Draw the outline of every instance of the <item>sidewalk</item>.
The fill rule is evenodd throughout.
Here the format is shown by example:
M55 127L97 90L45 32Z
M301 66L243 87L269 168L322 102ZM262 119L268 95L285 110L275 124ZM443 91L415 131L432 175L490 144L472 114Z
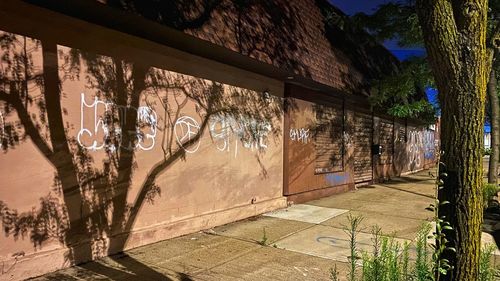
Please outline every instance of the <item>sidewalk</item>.
M335 264L341 276L346 276L349 251L347 235L343 231L343 226L348 224L347 216L350 214L363 216L363 233L359 234L359 243L361 248L368 249L371 244L370 226L379 225L384 233L392 234L399 240L413 240L417 231L423 222L433 215L424 209L433 201L433 181L425 170L416 174L396 179L389 183L365 187L358 190L313 201L227 225L134 249L117 256L110 257L40 277L33 280L150 280L329 280L329 271ZM492 243L491 236L483 235L485 240Z

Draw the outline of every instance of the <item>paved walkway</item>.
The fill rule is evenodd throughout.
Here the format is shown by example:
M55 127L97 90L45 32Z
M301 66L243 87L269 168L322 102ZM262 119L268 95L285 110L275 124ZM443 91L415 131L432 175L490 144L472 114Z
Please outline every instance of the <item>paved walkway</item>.
M257 217L131 250L123 254L63 270L35 279L40 281L45 280L260 280L329 280L329 271L335 264L343 277L347 271L348 239L342 228L348 223L347 218L349 214L364 216L359 237L360 247L366 249L370 248L370 231L372 226L377 225L381 227L383 232L392 234L400 240L413 240L417 231L423 222L433 215L424 209L433 201L433 181L426 170L416 174L396 179L389 183L365 187L358 190L313 201Z

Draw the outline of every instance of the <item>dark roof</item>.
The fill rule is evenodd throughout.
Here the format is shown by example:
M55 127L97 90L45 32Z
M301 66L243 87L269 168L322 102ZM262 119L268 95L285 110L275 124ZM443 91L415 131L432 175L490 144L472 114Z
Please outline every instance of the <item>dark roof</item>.
M138 36L168 44L174 47L203 56L212 57L217 60L247 69L258 68L264 73L276 72L271 77L286 77L292 74L300 79L344 93L369 94L369 80L397 71L398 61L392 54L365 32L353 26L342 12L324 0L186 0L168 1L146 0L75 0L68 4L64 1L52 0L26 1ZM181 37L168 29L173 29L210 43L212 46L185 39L179 40L172 37ZM255 63L219 50L223 48L260 62ZM157 26L162 25L166 31L159 32ZM157 25L148 25L141 17ZM276 70L267 69L263 64L271 66ZM122 13L112 13L113 9ZM242 64L253 65L248 67Z
M154 21L174 28L188 34L277 67L345 92L351 92L367 94L369 80L395 71L398 61L392 54L365 32L353 26L343 12L333 6L325 0L251 0L194 0L166 1L144 0L106 0L106 5L137 14Z

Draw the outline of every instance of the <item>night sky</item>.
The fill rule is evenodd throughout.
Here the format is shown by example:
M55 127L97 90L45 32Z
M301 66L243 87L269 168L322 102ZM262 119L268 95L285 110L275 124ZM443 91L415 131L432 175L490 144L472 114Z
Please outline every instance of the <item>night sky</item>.
M349 15L352 15L356 13L361 12L368 14L373 13L379 5L392 1L384 0L329 0L332 4L339 8L345 13ZM392 40L384 43L387 49L389 49L398 59L403 60L411 56L422 56L426 54L423 48L403 48L398 46L396 40Z

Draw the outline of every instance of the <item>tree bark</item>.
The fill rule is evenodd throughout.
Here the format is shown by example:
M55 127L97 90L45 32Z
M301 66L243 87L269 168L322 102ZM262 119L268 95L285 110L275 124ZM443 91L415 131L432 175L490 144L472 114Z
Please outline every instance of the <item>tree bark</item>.
M467 281L478 280L482 215L482 160L484 112L489 65L486 44L487 0L417 0L417 12L422 30L430 64L436 81L442 113L441 132L441 149L443 153L442 160L445 174L439 176L444 180L444 186L439 193L440 202L447 201L451 203L440 207L439 211L454 229L447 232L448 245L456 249L456 253L450 250L445 251L443 258L448 258L453 268L439 280Z
M491 153L489 161L488 178L488 183L497 184L498 178L499 145L500 138L499 125L499 112L500 108L499 103L496 87L497 87L496 74L494 68L491 69L488 85L488 93L491 109Z

